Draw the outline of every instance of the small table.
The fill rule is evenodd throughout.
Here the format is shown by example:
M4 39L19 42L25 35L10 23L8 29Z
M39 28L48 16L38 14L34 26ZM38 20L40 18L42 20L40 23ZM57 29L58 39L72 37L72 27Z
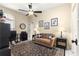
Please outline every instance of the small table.
M65 38L56 38L56 47L64 49L64 56L65 54L65 50L67 47L67 39Z

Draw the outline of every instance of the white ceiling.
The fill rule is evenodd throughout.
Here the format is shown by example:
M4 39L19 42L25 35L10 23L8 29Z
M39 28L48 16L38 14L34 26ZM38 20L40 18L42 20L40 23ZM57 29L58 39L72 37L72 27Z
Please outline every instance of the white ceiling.
M63 5L65 3L32 3L32 9L34 10L38 10L42 11L47 10L51 8ZM28 3L24 4L26 3L2 3L4 4L0 4L1 5L2 5L8 8L12 9L16 11L20 12L22 11L17 10L20 9L29 10L28 5ZM22 13L23 13L24 12L22 12Z

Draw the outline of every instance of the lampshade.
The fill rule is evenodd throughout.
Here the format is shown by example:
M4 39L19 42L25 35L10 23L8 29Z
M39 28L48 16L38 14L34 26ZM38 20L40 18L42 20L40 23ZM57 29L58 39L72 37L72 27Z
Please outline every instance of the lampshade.
M37 28L34 29L34 34L40 33L39 32L37 29Z

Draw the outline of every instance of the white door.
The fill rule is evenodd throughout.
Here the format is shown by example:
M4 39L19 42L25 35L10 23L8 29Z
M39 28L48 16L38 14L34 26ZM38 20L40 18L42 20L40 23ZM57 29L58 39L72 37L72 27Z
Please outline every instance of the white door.
M78 40L78 42L77 41L78 44L76 48L77 56L79 56L79 18L78 18L77 28L78 30L77 30L78 32L77 33L78 34L78 37L77 40ZM78 11L79 12L79 11ZM79 17L79 16L78 17Z
M32 40L32 37L35 25L34 26L34 22L30 22L28 25L28 39L31 40Z
M79 13L78 8L78 4L76 3L77 4L73 4L72 8L73 6L72 10L72 14L71 27L72 31L71 29L72 35L72 39L74 42L73 44L72 42L71 55L74 56L79 56L79 46L77 45L76 44L76 39L79 40L79 27L78 23L79 25L78 18L78 11ZM78 42L77 41L77 43L78 43Z
M32 39L30 37L30 35L31 32L30 25L29 23L27 28L28 36L28 40Z

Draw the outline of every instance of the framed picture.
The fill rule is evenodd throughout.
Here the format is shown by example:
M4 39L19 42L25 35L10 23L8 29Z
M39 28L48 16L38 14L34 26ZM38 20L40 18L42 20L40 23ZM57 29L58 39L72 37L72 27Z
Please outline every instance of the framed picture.
M51 26L58 26L58 18L52 18L51 21Z
M43 20L40 20L39 23L39 27L43 27L44 24L42 23L44 23Z
M50 22L44 22L44 29L50 29Z

